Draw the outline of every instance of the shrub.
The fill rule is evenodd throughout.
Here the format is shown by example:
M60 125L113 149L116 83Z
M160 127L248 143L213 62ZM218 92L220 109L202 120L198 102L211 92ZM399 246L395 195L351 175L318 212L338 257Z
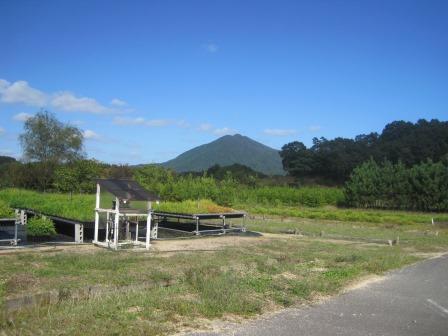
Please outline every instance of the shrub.
M378 164L371 159L355 169L345 187L346 204L350 206L357 207L392 209L430 211L448 211L448 161L445 160L437 163L429 161L421 163L408 168L401 163L393 164L387 161L382 164Z
M26 226L28 236L52 236L56 234L56 232L53 221L52 220L45 217L32 217L28 222Z

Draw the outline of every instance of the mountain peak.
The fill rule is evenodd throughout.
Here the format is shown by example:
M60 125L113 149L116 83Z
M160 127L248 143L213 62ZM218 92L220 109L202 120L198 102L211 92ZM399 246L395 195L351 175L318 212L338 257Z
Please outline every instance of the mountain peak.
M221 139L238 138L244 138L246 137L242 135L237 133L238 134L228 134L223 136L219 138L218 139L218 140Z
M241 134L236 134L232 135L225 135L209 143L194 148L184 153L173 159L162 164L163 166L171 168L178 172L197 171L202 171L207 169L214 165L227 166L235 164L241 164L267 175L284 175L281 159L278 151Z

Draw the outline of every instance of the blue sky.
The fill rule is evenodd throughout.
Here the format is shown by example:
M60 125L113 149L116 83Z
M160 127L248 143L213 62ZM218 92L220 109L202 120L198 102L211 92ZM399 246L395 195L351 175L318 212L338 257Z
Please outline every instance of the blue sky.
M107 162L140 163L165 161L195 146L211 141L224 134L241 133L275 148L296 139L310 145L313 137L352 137L358 134L382 130L385 124L394 120L448 119L448 1L398 0L379 1L261 1L105 1L0 1L0 155L21 156L21 150L17 140L26 118L42 108L54 112L59 119L79 126L85 132L87 155Z

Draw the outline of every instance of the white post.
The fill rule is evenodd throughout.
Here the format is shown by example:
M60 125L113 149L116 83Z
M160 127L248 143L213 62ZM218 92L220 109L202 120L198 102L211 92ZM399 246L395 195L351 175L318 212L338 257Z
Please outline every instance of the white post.
M135 240L136 244L138 242L138 238L139 224L139 218L137 215L136 220L136 235Z
M94 243L98 242L98 238L99 222L99 214L97 210L100 206L100 186L97 182L96 200L95 209L95 218L94 237Z
M13 244L15 247L18 243L18 224L16 220L14 227L14 239Z
M131 240L130 225L129 219L125 217L124 220L126 224L126 240Z
M114 249L118 249L118 245L119 225L119 200L117 196L116 199L115 213L114 230Z
M148 251L150 247L150 243L151 225L151 212L149 212L147 217L146 232L146 242L145 246Z
M105 242L108 243L109 241L109 227L110 215L109 211L107 211L106 216L106 233Z
M151 223L152 215L151 206L151 202L148 202L148 212L146 228L146 242L145 246L148 251L150 247Z

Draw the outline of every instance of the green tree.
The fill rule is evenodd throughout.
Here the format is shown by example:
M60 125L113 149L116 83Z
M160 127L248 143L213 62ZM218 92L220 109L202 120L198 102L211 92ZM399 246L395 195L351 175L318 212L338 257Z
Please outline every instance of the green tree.
M84 157L83 146L83 136L81 130L73 126L64 124L55 118L55 116L47 111L41 111L26 121L24 125L24 132L18 137L23 149L24 159L27 161L40 163L39 182L40 189L46 190L50 185L54 169L58 164L71 162Z
M102 164L95 160L78 160L74 162L58 166L55 171L53 184L57 191L62 192L94 193L96 189L95 179L100 177L102 174L104 169Z
M315 159L312 152L308 150L304 144L300 142L296 141L287 144L283 146L280 152L280 155L282 159L282 163L284 168L288 173L290 175L297 178L302 178L308 176L312 174L315 167Z

